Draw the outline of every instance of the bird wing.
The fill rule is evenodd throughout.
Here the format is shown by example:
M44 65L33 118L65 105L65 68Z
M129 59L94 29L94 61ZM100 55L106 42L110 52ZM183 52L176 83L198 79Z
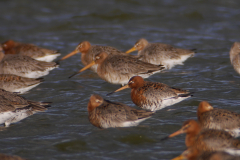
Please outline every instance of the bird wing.
M211 111L207 112L203 114L204 121L206 121L211 128L215 128L217 129L218 127L228 129L232 129L238 127L240 127L240 114L226 110L222 109L215 108Z
M204 130L201 132L200 133L197 138L197 141L199 141L207 148L215 149L228 148L235 148L234 143L233 145L234 139L229 133L222 130L206 129L208 130Z
M117 55L109 55L106 59L104 64L106 68L110 68L116 72L117 72L120 74L132 74L134 75L142 73L148 73L159 70L163 69L164 68L158 65L155 65L144 62L136 58L131 57L133 56Z
M0 89L0 95L2 100L3 98L11 102L13 103L11 104L20 105L28 105L28 103L26 99L20 96L16 93L9 92L2 89Z
M108 119L114 122L123 122L127 121L136 120L138 119L136 115L132 113L131 113L130 109L131 107L125 105L120 103L117 103L104 100L106 101L99 107L101 107L105 109L101 109L101 114L102 114L104 119ZM97 107L96 109L98 109Z
M148 57L164 59L180 59L182 55L186 55L193 54L194 52L190 50L178 48L172 46L168 44L156 43L151 43L150 45L143 49L144 50L140 52L140 55L143 55L147 58Z
M31 70L32 71L43 71L50 67L53 67L57 64L54 62L47 62L39 61L35 60L30 57L21 55L5 55L4 59L0 62L0 68L4 68L8 71L5 71L11 73L13 69L14 70L18 70L20 72L24 73Z
M146 97L146 99L152 101L168 99L173 98L177 98L178 96L178 95L173 88L172 88L165 84L161 83L151 82L147 82L144 86L139 89L144 90L144 94L143 92L144 97Z

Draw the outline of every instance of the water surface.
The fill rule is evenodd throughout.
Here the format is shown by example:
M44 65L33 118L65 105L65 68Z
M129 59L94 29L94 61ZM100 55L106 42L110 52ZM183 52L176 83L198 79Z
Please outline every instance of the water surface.
M166 43L183 48L197 48L198 52L195 57L187 60L184 65L176 67L169 71L151 76L148 80L165 83L172 86L189 90L195 92L194 97L159 111L151 118L145 121L136 127L99 130L88 122L87 105L91 93L99 94L107 99L124 103L135 107L130 98L130 90L126 90L108 97L104 95L120 87L117 85L108 84L91 71L86 71L70 79L66 78L83 67L79 54L62 62L60 68L56 69L49 75L45 77L46 81L23 96L29 99L37 101L48 101L53 102L52 106L46 113L39 113L13 125L5 131L0 132L0 153L18 155L31 160L104 159L110 160L117 159L170 159L178 155L185 149L184 140L184 135L162 142L161 138L179 129L184 121L188 119L196 119L196 109L200 101L207 100L215 107L227 109L240 113L239 101L240 77L233 69L229 60L229 50L233 42L240 41L240 9L240 4L239 0L218 1L196 0L192 1L188 0L166 0L160 1L152 0L148 1L138 0L111 0L107 1L101 0L84 1L74 0L70 1L58 0L46 1L14 0L10 1L2 0L0 4L0 42L12 39L19 41L33 43L40 46L60 50L63 56L75 49L79 42L87 40L94 44L113 46L123 51L129 50L139 38L145 38L151 42L159 42Z

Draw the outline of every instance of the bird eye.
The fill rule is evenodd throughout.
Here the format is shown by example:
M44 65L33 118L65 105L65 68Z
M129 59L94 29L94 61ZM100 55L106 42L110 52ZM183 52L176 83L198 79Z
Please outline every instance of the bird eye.
M99 103L101 101L98 99L96 99L96 102Z
M183 128L186 129L190 127L189 123L188 125L187 125Z

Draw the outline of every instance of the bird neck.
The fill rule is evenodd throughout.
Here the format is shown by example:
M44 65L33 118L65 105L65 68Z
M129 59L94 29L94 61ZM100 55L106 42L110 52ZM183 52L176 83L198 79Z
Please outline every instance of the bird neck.
M187 147L190 147L194 145L195 141L196 138L200 131L201 130L199 126L197 127L192 131L187 133L186 136L185 143Z

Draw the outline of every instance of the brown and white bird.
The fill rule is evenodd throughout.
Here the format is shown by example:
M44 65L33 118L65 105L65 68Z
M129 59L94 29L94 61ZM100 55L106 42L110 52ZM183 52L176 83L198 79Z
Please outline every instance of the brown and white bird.
M70 78L75 75L91 67L92 66L97 64L97 73L99 77L110 83L116 84L120 84L122 85L127 84L130 78L137 75L141 76L144 78L146 78L156 73L161 72L164 68L164 66L160 65L155 65L138 60L138 59L131 56L120 54L108 54L104 52L101 53L96 55L95 58L96 60L86 66L78 72L69 77Z
M43 61L50 62L57 58L61 54L57 51L39 47L35 45L26 43L22 43L11 40L5 41L7 42L2 43L2 47L4 51L5 54L16 54L28 56L39 61Z
M22 94L28 91L37 86L41 83L43 82L43 78L36 78L38 79L31 78L27 78L19 76L8 74L0 74L0 89L3 89L10 92L16 92L20 94Z
M59 60L60 61L64 60L78 53L81 53L81 62L82 62L84 66L86 66L91 63L91 62L95 60L95 56L100 53L103 52L107 53L108 54L121 54L122 52L115 48L110 46L106 46L92 45L88 41L84 41L80 43L79 43L75 50L70 53ZM97 65L93 66L90 68L95 72L97 72Z
M222 151L201 151L196 149L196 148L191 147L186 150L179 156L171 160L238 160L240 159L239 155L232 155L226 152Z
M188 120L183 123L183 124L182 128L163 139L167 139L175 136L181 134L186 133L185 143L187 147L193 147L201 151L225 151L232 154L240 154L240 141L231 136L229 133L223 130L207 129L202 129L199 124L199 123L194 120Z
M48 107L50 107L49 102L36 102L27 100L24 98L15 93L13 93L0 89L0 124L5 124L5 128L6 127L10 126L11 123L15 123L32 115L38 112L41 112L47 110Z
M165 84L157 82L153 82L145 81L142 77L138 76L133 76L129 81L127 85L109 94L120 91L127 88L131 88L131 98L133 102L134 103L139 107L143 109L145 109L153 111L159 110L177 103L191 97L192 96L190 92L189 91L171 87Z
M230 55L230 59L231 63L233 66L235 70L239 75L240 73L240 42L234 42L234 43L231 48L229 53Z
M0 57L4 57L1 59L0 60L0 74L12 74L17 75L22 77L33 78L38 78L46 75L49 74L50 71L58 67L58 64L54 62L50 62L38 61L30 57L22 55L17 54L17 55L8 54L6 55L0 55Z
M154 112L142 110L138 110L121 103L108 101L109 100L104 100L101 96L97 95L92 95L89 100L88 107L89 121L95 126L100 128L104 128L125 127L136 126L141 122L151 117L154 113Z
M236 137L240 136L240 114L223 109L213 108L208 102L204 101L202 101L199 105L197 112L198 120L202 128L209 129L215 129L224 130L228 132L233 136Z
M135 44L134 47L127 51L126 53L129 53L138 50L138 55L142 61L157 65L163 65L167 68L165 69L170 69L176 65L183 65L183 62L187 60L189 57L193 57L195 53L194 51L185 49L177 48L172 46L168 44L158 43L149 43L146 39L142 38L143 39L139 39Z

